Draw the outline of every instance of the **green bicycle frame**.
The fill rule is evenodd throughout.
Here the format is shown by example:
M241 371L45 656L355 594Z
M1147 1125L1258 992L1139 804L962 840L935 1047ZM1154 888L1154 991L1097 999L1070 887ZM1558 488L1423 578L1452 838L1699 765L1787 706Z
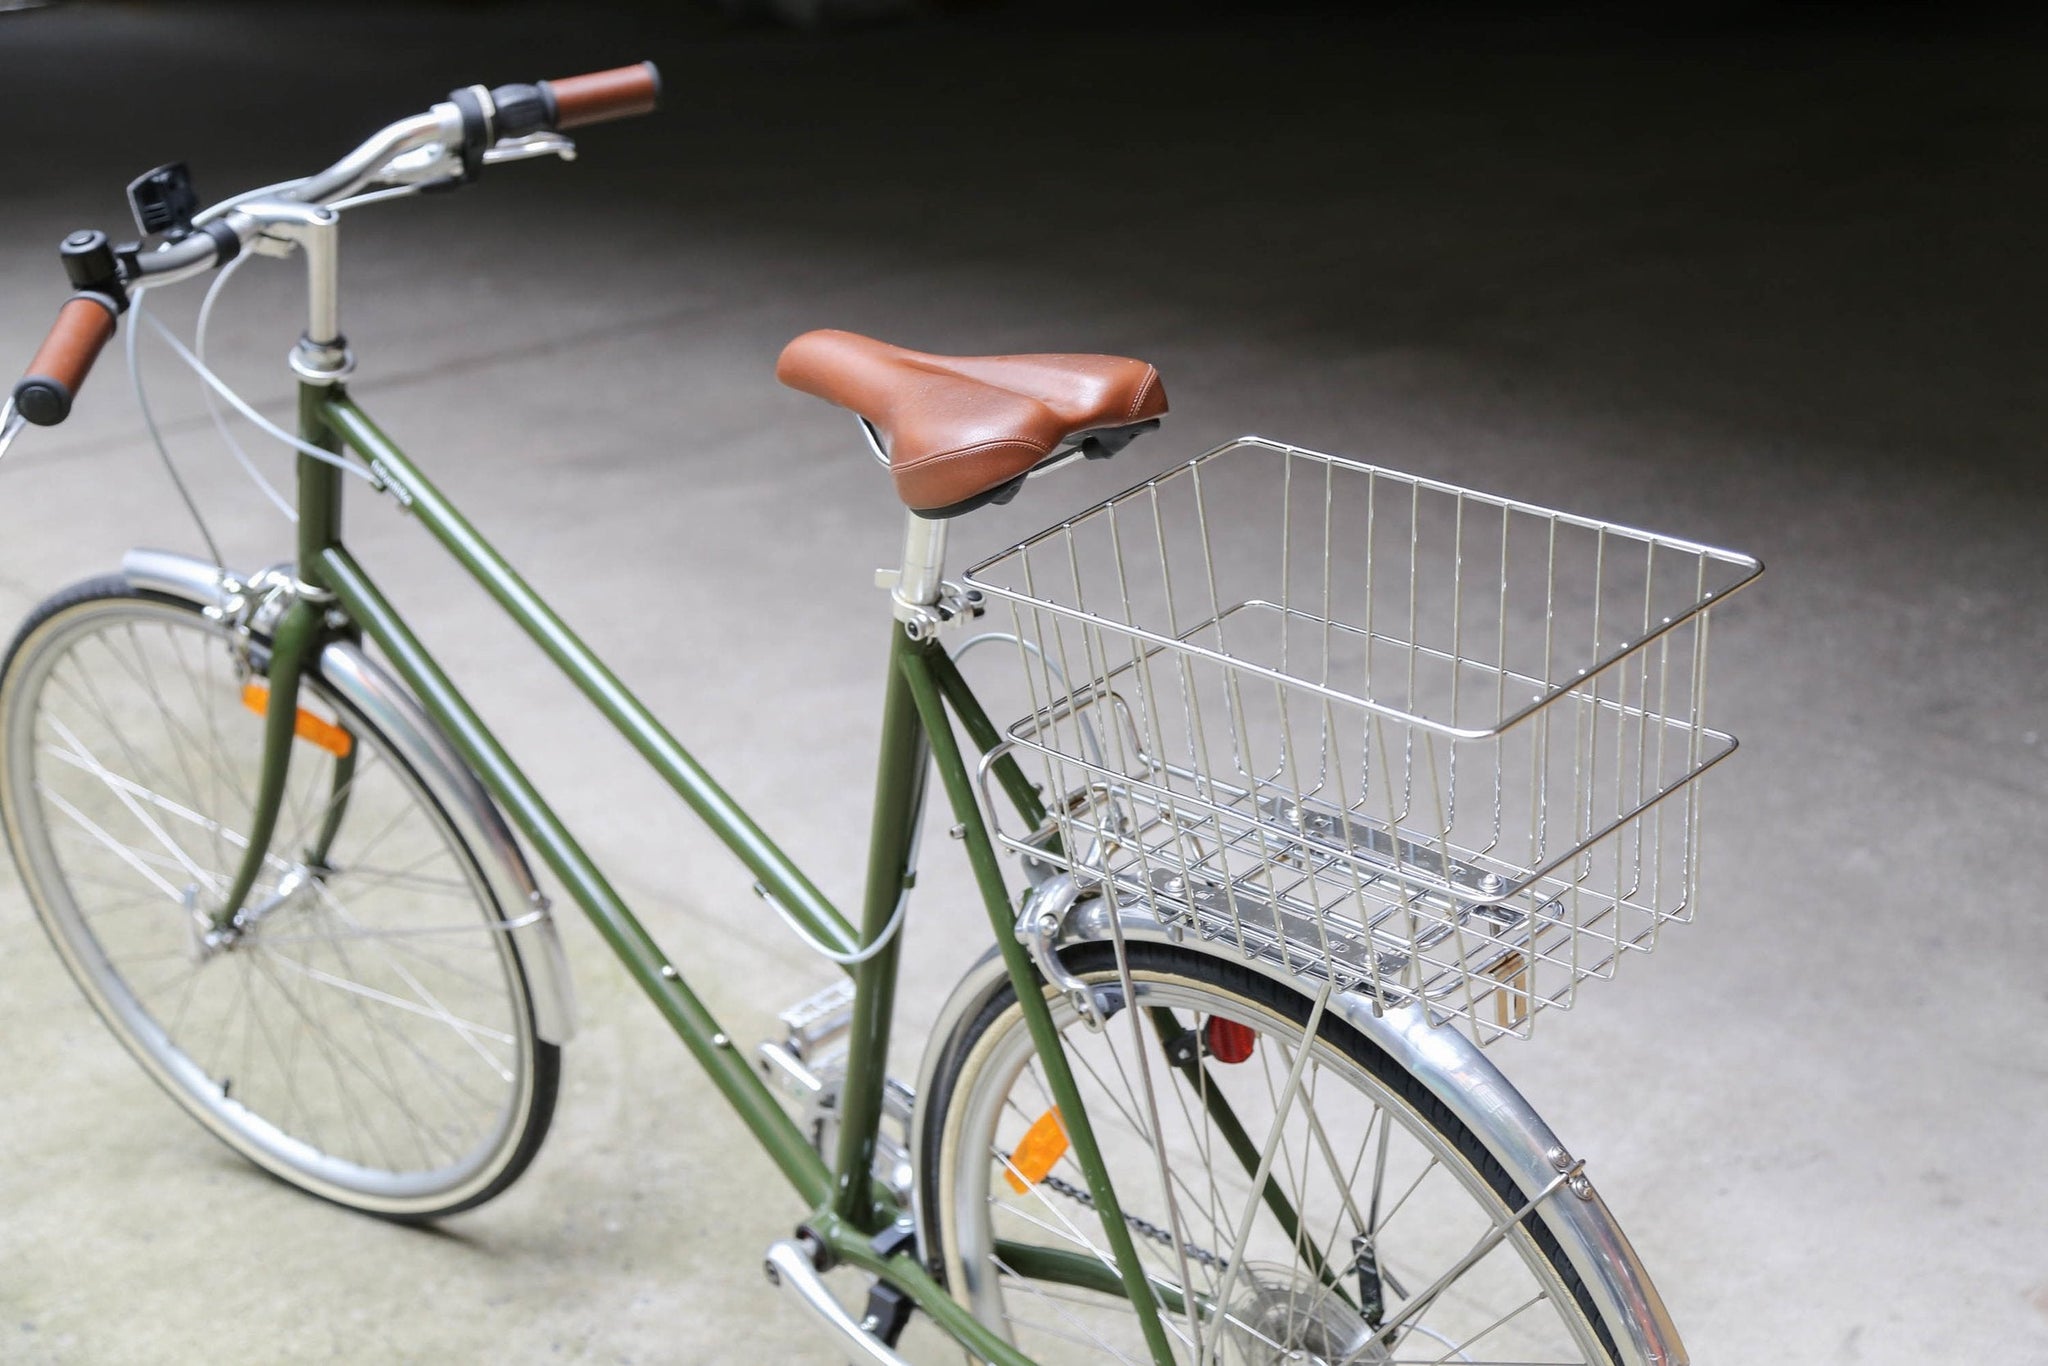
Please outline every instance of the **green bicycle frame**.
M374 641L718 1087L812 1213L804 1225L836 1257L895 1284L969 1351L1000 1366L1027 1366L1029 1361L961 1307L911 1251L889 1251L884 1236L906 1215L872 1183L901 938L881 943L914 879L914 842L930 769L936 766L1006 966L1115 1258L1115 1275L1094 1257L1033 1249L1029 1269L1036 1277L1129 1296L1155 1363L1173 1361L1160 1310L1184 1311L1180 1294L1147 1281L1031 960L1013 932L1017 908L1005 883L954 725L984 754L996 745L996 730L943 649L894 626L886 684L868 866L858 929L839 911L338 385L305 384L301 387L301 440L330 452L354 451L380 486L437 538L750 871L758 884L814 940L850 961L854 1006L838 1151L829 1167L719 1023L342 542L340 470L305 453L298 458L298 596L274 632L263 765L251 840L219 917L224 927L248 898L270 839L288 770L299 681L328 637L360 634ZM995 767L1000 786L1032 826L1043 817L1035 791L1007 757Z

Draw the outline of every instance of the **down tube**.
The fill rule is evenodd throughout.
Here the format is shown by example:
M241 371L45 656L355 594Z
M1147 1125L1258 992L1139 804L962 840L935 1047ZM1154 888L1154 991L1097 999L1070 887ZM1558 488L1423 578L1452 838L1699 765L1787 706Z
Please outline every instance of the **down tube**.
M354 620L375 640L432 716L541 855L807 1203L815 1209L831 1199L834 1184L822 1160L675 968L397 613L344 548L330 547L321 554L324 577Z

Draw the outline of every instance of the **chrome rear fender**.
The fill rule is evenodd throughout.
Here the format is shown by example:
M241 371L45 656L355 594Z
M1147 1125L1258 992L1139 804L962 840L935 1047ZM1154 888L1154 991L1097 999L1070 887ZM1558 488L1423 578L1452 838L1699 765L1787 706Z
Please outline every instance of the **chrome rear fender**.
M1325 1009L1343 1018L1417 1078L1476 1135L1529 1199L1534 1199L1558 1178L1566 1150L1546 1123L1474 1043L1450 1028L1432 1027L1415 1008L1376 1013L1369 997L1355 992L1334 996ZM1613 1331L1626 1366L1684 1366L1688 1360L1675 1327L1630 1243L1589 1181L1558 1190L1537 1209ZM911 1138L914 1158L925 1154L926 1106L943 1053L959 1027L1008 983L1002 960L991 951L960 982L936 1019L920 1070ZM1123 900L1117 910L1126 941L1172 943L1257 970L1296 989L1306 989L1303 980L1279 967L1219 950L1186 937L1176 940L1146 905ZM1113 940L1107 901L1093 896L1075 903L1066 913L1053 948ZM921 1247L933 1247L921 1201L915 1210Z

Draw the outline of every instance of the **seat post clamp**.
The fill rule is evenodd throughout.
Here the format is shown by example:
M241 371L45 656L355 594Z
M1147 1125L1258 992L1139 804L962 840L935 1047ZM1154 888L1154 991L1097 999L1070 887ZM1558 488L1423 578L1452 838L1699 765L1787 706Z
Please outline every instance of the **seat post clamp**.
M931 603L920 603L907 600L900 594L901 570L879 568L875 574L875 587L891 592L893 613L913 642L934 639L942 627L953 621L981 617L986 610L982 591L950 580L940 581L938 600Z

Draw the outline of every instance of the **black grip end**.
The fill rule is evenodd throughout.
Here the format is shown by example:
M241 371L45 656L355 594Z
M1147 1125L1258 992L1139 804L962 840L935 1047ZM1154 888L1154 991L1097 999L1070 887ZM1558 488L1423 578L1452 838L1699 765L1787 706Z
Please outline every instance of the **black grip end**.
M58 380L31 374L18 381L12 392L15 408L27 422L41 426L53 426L62 423L69 415L73 402L73 395L69 388Z

